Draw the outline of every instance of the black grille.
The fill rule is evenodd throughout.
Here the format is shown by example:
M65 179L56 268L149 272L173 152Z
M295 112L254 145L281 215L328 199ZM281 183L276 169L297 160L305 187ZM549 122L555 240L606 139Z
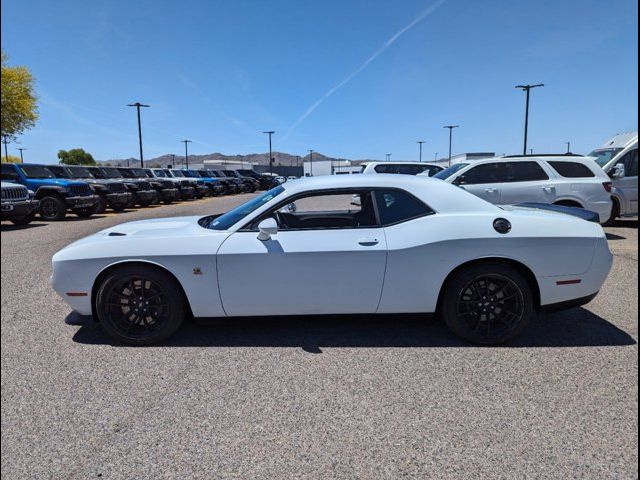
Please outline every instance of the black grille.
M90 186L87 184L83 185L71 185L69 186L69 190L72 196L86 196L91 195L92 191Z
M149 182L143 181L139 181L138 183L140 190L152 190L152 188Z
M175 188L173 182L166 180L162 180L161 182L162 188L167 189Z
M2 187L2 192L1 196L2 200L14 200L19 201L28 199L28 188L21 186L16 186L14 187Z
M126 188L124 184L117 182L113 182L115 183L109 183L108 186L110 192L115 193L121 193L126 192Z

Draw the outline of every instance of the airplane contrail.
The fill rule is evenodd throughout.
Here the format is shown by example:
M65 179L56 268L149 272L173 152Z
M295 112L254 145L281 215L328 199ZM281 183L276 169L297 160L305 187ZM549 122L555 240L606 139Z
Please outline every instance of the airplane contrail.
M288 130L283 139L285 139L312 113L327 99L356 76L395 42L400 37L409 30L419 23L446 1L440 0L423 11L414 19L408 24L392 36L356 69L340 82L324 93L321 97L308 107L306 111L300 116Z

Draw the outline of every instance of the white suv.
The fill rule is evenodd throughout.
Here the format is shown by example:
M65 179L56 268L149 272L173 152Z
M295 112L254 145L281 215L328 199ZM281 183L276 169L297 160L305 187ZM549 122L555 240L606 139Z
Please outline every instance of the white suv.
M398 174L405 174L410 175L427 174L428 176L432 176L436 173L443 170L443 168L435 164L420 162L368 162L361 164L360 173L366 174L373 173Z
M590 158L573 155L539 155L537 156L517 156L486 159L469 163L458 163L436 174L434 178L439 178L462 188L494 204L503 205L530 202L579 207L598 213L601 223L605 223L610 219L612 212L612 203L611 196L612 184L610 179L598 165Z

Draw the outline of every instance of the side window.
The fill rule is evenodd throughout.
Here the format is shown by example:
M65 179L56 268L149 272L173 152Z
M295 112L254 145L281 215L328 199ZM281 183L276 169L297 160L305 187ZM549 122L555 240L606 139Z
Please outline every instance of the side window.
M625 170L626 176L633 177L638 175L638 150L636 149L629 152L625 156L626 161L625 164Z
M376 204L380 219L381 224L384 226L395 224L415 218L428 215L435 213L422 202L406 192L398 190L379 190L375 192Z
M521 162L512 162L504 163L503 166L505 170L506 182L515 182L538 181L548 180L549 178L542 168L537 162L531 161L523 161Z
M595 173L585 165L581 163L574 162L560 161L551 161L547 163L561 176L567 178L590 178L595 177Z
M373 202L371 198L371 192L356 190L346 191L313 194L299 198L290 203L267 215L275 218L281 230L314 230L375 227L377 223ZM253 228L258 227L255 222Z
M425 168L425 167L417 165L399 165L398 168L398 173L402 174L413 175L417 175L417 174L422 172Z
M504 174L504 169L501 163L487 163L472 168L458 177L459 181L458 183L462 185L469 184L467 185L493 183L502 183L506 181Z
M0 175L1 179L4 180L15 181L19 179L18 175L12 166L6 164L2 164L1 166Z
M374 171L377 173L382 173L395 174L399 173L397 165L393 165L382 164L374 166Z

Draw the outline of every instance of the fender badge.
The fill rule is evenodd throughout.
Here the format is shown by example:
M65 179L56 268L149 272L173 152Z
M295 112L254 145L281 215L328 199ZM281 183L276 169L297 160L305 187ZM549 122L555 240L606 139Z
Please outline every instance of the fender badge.
M195 275L202 275L203 273L200 267L194 267L192 273Z

